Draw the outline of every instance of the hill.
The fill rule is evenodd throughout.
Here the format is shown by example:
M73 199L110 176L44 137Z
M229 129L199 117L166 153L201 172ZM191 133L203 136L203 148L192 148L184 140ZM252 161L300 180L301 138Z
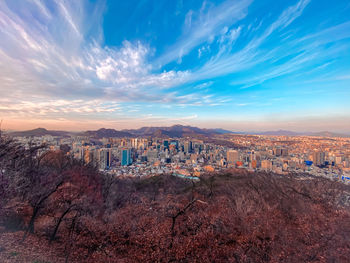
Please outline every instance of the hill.
M4 167L0 179L0 262L84 262L88 263L111 262L309 262L348 262L350 255L349 239L350 227L350 186L320 177L312 177L306 174L277 175L272 173L254 172L237 169L201 176L197 182L168 175L141 178L137 177L121 178L99 172L92 166L84 164L58 151L42 153L38 162L37 148L29 149L19 146L14 142L0 137L0 167Z
M234 132L227 130L218 128L214 129L204 129L192 126L176 125L168 127L163 126L155 127L144 127L137 129L129 129L119 130L102 128L97 130L92 130L79 133L75 133L63 131L53 131L43 128L39 128L27 131L9 132L8 134L14 137L20 136L23 137L38 137L47 135L56 136L68 136L77 134L82 136L86 136L94 138L110 138L114 137L118 138L127 137L145 137L149 136L153 137L164 138L173 137L171 138L194 137L203 138L218 135L232 134L251 135L280 136L308 136L331 137L350 137L349 135L325 131L321 132L297 132L285 130L268 131L260 132Z
M125 131L118 131L114 129L110 129L102 128L101 129L94 131L87 131L83 133L82 134L82 135L95 138L111 138L116 137L114 138L126 137L130 137L134 136L130 133Z
M350 135L343 134L325 131L319 132L297 132L285 130L277 130L275 131L253 132L249 133L248 132L244 132L244 134L258 135L273 136L308 136L327 137L350 137Z
M190 126L176 125L172 125L174 126L166 127L143 127L139 129L135 129L123 130L129 133L133 134L137 136L143 136L166 137L173 137L178 138L182 137L191 136L202 135L207 136L226 133L225 132L227 131L222 130L218 131L217 129L203 129L195 127Z
M29 130L25 131L11 132L8 134L13 137L35 137L48 136L46 135L53 136L60 136L64 137L69 135L69 132L63 131L51 131L44 128L36 128L38 129Z

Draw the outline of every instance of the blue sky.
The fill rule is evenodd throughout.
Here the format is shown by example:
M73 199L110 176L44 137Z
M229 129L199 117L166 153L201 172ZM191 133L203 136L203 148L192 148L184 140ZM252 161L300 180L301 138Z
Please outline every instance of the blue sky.
M131 0L127 1L74 1L6 0L0 2L0 114L5 129L23 129L43 126L47 128L77 130L109 127L118 129L151 126L181 124L203 127L220 127L237 131L284 129L299 131L315 131L326 130L350 133L350 2L342 0L327 1L321 0L298 0L274 1L270 0L180 1Z

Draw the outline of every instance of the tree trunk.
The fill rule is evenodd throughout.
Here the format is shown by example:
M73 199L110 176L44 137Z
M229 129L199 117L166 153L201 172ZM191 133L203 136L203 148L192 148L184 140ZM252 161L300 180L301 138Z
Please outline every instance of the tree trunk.
M73 206L69 206L62 214L59 219L50 238L50 242L54 240L55 238L60 225L64 218L70 211L72 207Z
M31 217L30 221L26 230L23 236L22 241L23 242L28 234L29 233L33 234L34 232L34 224L35 220L40 208L39 206L35 206L33 209L33 213Z
M25 239L28 233L28 232L33 233L34 233L34 223L37 215L45 200L46 200L55 192L56 192L59 187L59 186L63 184L63 181L62 181L58 183L55 188L46 195L41 198L36 204L34 207L32 216L27 229L23 236L22 241L22 243Z

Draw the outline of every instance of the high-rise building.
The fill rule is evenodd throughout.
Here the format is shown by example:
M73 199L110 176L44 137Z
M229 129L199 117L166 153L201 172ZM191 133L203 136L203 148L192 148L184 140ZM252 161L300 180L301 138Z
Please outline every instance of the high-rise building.
M186 142L184 144L184 152L187 153L191 153L192 151L192 142L190 141Z
M131 146L136 149L138 148L138 138L135 138L131 139Z
M325 153L320 151L316 152L314 152L312 156L313 161L314 165L324 165L325 161Z
M163 146L166 148L169 148L169 141L168 140L164 140L163 142Z
M85 149L84 152L84 159L83 159L85 164L89 164L89 163L93 162L94 155L93 152L94 154L93 150L87 149Z
M121 164L122 166L126 166L132 164L131 153L130 149L123 149L121 152Z
M98 150L98 154L97 159L98 157L98 163L99 167L101 170L105 170L109 168L110 168L112 159L111 149L109 148L103 148Z
M239 162L239 155L238 151L234 150L230 150L228 151L227 152L227 161L229 164L233 164L237 162L238 160Z

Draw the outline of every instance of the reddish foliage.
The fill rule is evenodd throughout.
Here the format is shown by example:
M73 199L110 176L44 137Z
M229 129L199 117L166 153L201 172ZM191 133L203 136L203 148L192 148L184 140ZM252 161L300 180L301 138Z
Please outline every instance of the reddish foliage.
M59 153L47 153L34 170L39 176L32 180L32 175L25 166L18 171L7 167L6 174L2 174L10 187L15 185L11 178L19 178L28 179L29 185L17 188L11 195L6 195L7 204L0 207L1 223L6 226L5 213L20 211L27 204L32 204L33 208L39 207L35 220L38 226L29 238L35 237L57 252L50 262L219 262L346 262L350 256L350 235L349 186L319 178L302 178L298 175L283 176L261 173L251 173L239 170L232 170L222 174L201 177L200 182L195 183L171 176L160 176L142 179L118 179L98 172L93 167L85 166ZM6 244L0 244L0 258L8 254ZM29 260L27 253L25 258L15 258L19 263ZM31 245L25 240L21 248L25 250ZM37 193L32 193L29 186L33 189L43 188ZM20 213L16 213L19 219L24 218ZM21 232L14 232L17 238ZM5 247L5 252L1 252L1 247ZM8 176L16 173L15 177ZM44 201L37 203L45 197Z

